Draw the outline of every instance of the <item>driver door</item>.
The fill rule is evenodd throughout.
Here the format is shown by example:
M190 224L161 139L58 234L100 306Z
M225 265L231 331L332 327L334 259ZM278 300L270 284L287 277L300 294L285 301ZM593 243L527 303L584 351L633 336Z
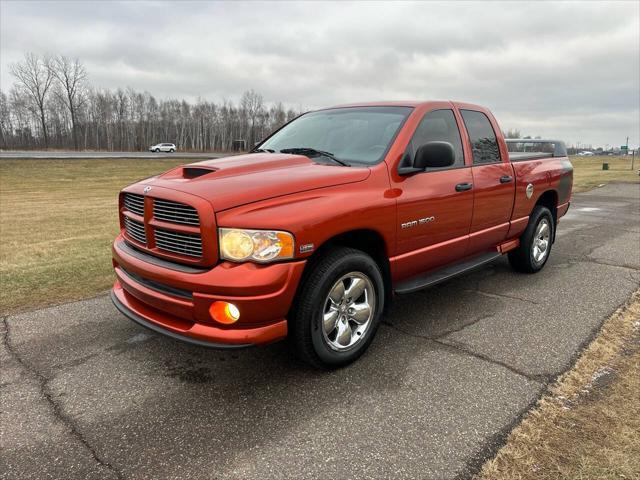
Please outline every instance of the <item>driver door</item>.
M471 225L473 208L472 171L466 166L459 127L452 109L439 109L426 113L416 130L408 147L405 157L410 162L418 147L430 141L445 141L452 144L455 154L455 162L452 166L428 169L427 171L404 177L402 182L398 185L402 192L397 201L397 253L394 269L398 278L405 278L446 264L463 257L466 253L468 246L468 237Z

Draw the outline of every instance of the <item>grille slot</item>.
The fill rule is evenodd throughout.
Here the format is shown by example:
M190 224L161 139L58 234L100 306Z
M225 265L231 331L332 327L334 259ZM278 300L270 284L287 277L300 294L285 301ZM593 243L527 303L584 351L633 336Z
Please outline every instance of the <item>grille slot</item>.
M128 235L132 238L136 240L141 243L146 244L146 235L144 225L127 217L124 217L124 221L125 229Z
M197 235L188 234L160 229L155 229L155 239L157 247L163 250L184 255L196 257L202 257L202 248L201 237Z
M145 201L143 196L136 194L126 193L124 196L124 204L125 208L131 212L144 217L144 205Z
M194 207L179 203L165 200L155 199L154 202L154 217L159 220L175 223L191 225L199 225L199 219L197 211Z

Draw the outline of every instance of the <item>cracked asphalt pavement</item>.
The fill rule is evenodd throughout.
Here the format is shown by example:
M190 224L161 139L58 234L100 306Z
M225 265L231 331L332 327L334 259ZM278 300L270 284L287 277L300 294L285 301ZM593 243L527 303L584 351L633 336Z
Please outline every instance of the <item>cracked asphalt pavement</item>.
M235 479L302 478L325 479L396 478L467 478L482 464L556 376L567 369L604 320L640 285L640 185L615 184L575 196L569 213L560 223L557 240L546 268L536 276L513 273L504 258L483 269L434 288L396 299L369 351L355 365L333 372L314 371L297 361L282 343L266 347L232 352L208 350L179 343L143 330L120 315L105 296L3 318L1 360L0 478L99 478L190 478Z

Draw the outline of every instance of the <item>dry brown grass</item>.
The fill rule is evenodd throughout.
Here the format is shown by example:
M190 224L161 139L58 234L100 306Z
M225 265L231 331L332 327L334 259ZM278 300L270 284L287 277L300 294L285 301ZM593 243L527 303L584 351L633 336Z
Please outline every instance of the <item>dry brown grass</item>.
M640 183L640 177L637 170L640 169L640 159L636 155L635 162L635 167L631 171L631 156L620 157L616 156L597 156L589 157L571 156L570 159L574 166L574 192L580 192L589 190L601 184L616 181ZM609 163L610 170L602 170L602 165L604 162Z
M486 463L477 478L485 480L543 479L640 479L640 292L636 292L631 301L606 321L597 337L585 350L573 368L558 379L536 406L510 434L507 441L494 458Z

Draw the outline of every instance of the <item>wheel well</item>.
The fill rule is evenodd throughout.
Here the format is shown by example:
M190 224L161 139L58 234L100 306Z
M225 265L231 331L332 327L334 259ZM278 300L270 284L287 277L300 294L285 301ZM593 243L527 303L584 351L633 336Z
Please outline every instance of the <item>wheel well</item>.
M558 226L557 225L557 215L558 195L555 190L547 190L537 199L536 205L544 206L549 209L553 217L554 227ZM554 236L553 241L555 241L555 234L556 228L553 228Z
M312 259L321 257L322 253L328 249L333 247L340 246L353 248L364 252L371 256L378 265L382 273L385 289L385 305L389 306L392 296L390 266L385 242L383 237L376 231L364 229L359 229L339 234L329 239L322 244L311 257L307 265L307 269L313 263Z

